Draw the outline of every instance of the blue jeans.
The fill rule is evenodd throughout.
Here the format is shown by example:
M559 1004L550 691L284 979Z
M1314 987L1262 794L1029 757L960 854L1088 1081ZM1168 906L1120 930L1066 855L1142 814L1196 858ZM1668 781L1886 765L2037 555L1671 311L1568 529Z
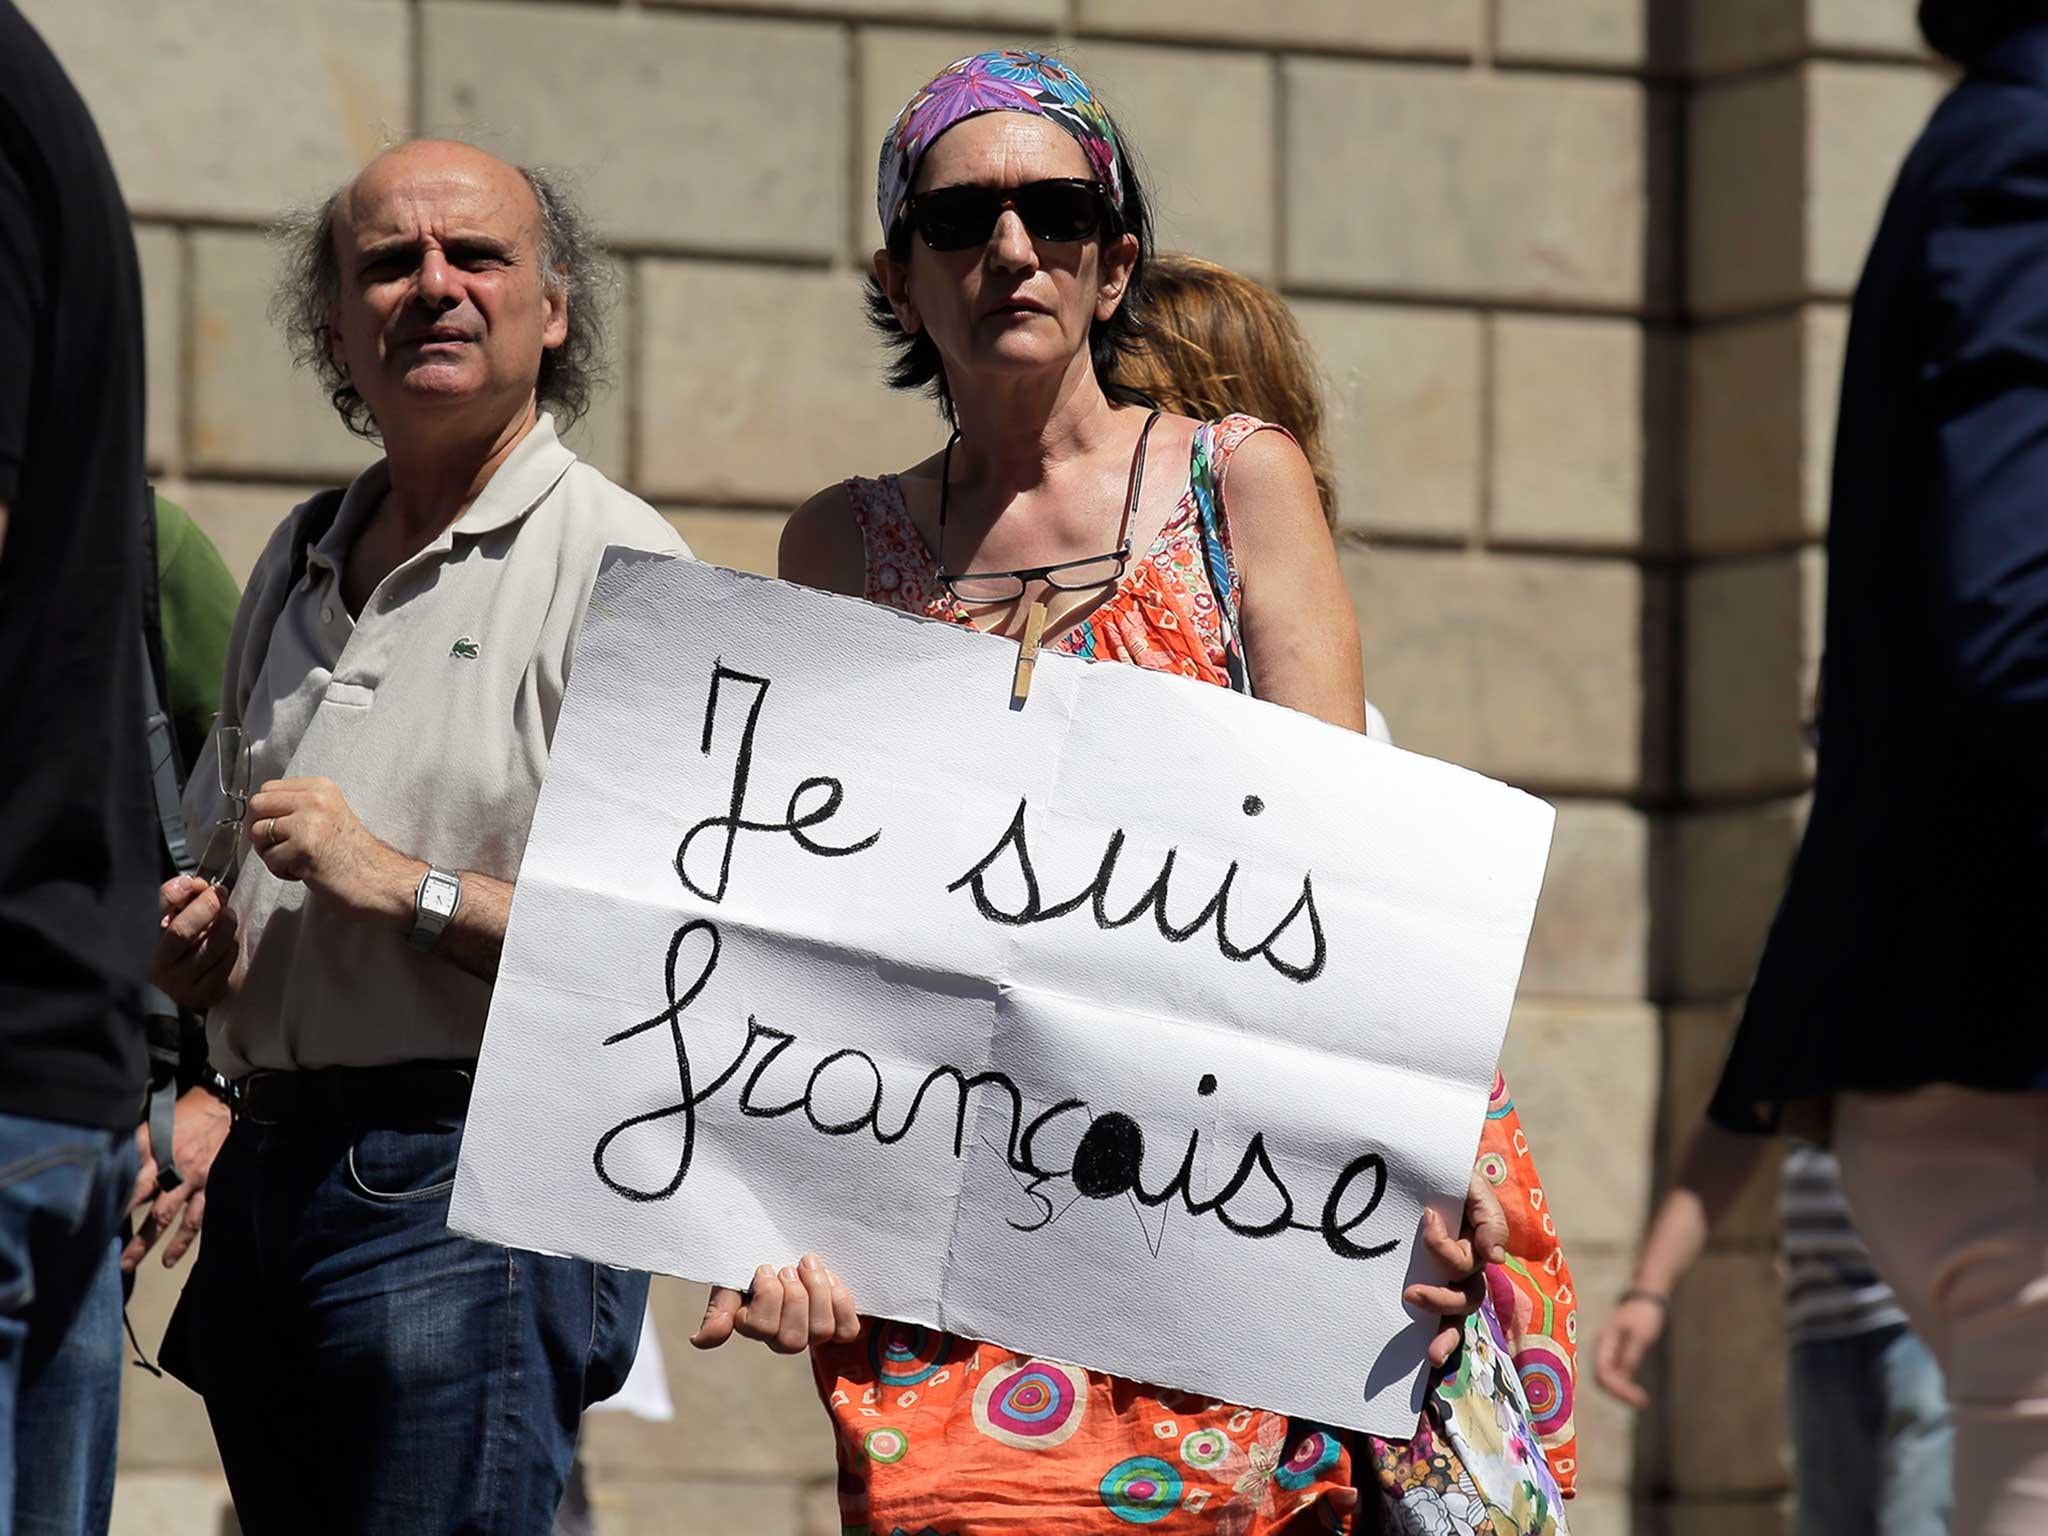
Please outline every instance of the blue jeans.
M1942 1536L1949 1530L1953 1433L1940 1369L1918 1336L1902 1324L1840 1339L1796 1343L1791 1350L1789 1379L1798 1475L1800 1536Z
M454 1236L445 1226L462 1127L457 1119L393 1128L310 1121L264 1126L242 1118L234 1125L209 1176L204 1242L163 1344L164 1366L204 1396L242 1529L248 1533L536 1533L547 1533L567 1479L583 1409L621 1385L637 1346L647 1277Z
M119 1222L138 1173L134 1135L0 1114L0 1536L65 1536L106 1531L111 1510L122 1364Z

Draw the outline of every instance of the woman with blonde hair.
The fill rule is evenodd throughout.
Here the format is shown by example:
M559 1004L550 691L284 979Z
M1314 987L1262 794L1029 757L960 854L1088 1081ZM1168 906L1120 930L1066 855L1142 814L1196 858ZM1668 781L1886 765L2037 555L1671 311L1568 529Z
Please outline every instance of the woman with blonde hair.
M1326 441L1323 391L1312 351L1287 303L1265 285L1222 265L1182 252L1159 252L1150 267L1146 288L1147 315L1139 346L1124 373L1130 385L1163 408L1199 420L1217 420L1239 411L1280 427L1294 438L1309 463L1326 525L1336 526L1336 486Z
M1334 471L1324 433L1326 414L1322 382L1313 352L1287 303L1267 286L1230 268L1184 252L1158 252L1149 268L1146 288L1147 320L1124 372L1132 388L1161 407L1198 420L1221 420L1238 411L1284 430L1295 439L1310 467L1325 525L1336 533L1337 497ZM1366 735L1392 744L1393 737L1380 709L1366 700Z

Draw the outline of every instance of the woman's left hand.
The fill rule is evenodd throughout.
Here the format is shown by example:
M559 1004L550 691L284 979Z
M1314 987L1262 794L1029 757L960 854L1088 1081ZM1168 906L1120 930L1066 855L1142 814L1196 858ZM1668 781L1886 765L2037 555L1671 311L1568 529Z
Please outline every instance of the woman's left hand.
M1462 1229L1454 1240L1434 1208L1424 1212L1424 1240L1427 1247L1454 1276L1453 1283L1444 1285L1419 1283L1406 1288L1402 1299L1411 1306L1437 1314L1450 1322L1433 1339L1427 1352L1431 1365L1441 1367L1452 1357L1461 1341L1463 1319L1478 1310L1485 1294L1484 1265L1506 1260L1506 1217L1492 1186L1475 1168L1468 1185Z
M793 1266L777 1270L771 1265L760 1265L747 1292L713 1286L704 1319L690 1343L701 1350L719 1347L735 1333L765 1343L778 1353L794 1354L830 1341L848 1342L857 1336L861 1322L848 1285L814 1253L807 1253Z

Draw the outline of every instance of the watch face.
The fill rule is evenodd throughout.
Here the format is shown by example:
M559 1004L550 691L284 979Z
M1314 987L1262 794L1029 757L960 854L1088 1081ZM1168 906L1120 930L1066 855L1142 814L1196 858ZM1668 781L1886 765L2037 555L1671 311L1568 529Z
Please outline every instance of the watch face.
M424 911L445 918L451 916L455 908L459 888L457 880L444 876L430 875L424 883L420 893L420 905Z

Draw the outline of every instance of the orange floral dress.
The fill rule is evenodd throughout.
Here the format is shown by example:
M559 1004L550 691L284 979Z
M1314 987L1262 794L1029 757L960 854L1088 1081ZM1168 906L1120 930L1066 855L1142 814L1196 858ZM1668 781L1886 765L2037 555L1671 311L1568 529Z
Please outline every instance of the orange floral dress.
M1391 1508L1431 1497L1433 1483L1455 1481L1458 1453L1421 1423L1416 1442L1388 1442L1014 1353L999 1346L896 1321L865 1319L856 1339L812 1350L814 1377L834 1424L842 1521L846 1536L999 1536L1003 1533L1116 1533L1141 1525L1167 1536L1289 1536L1342 1528L1324 1496L1333 1489L1376 1486ZM1227 687L1242 671L1233 622L1241 590L1222 507L1225 473L1234 450L1267 424L1235 415L1197 431L1186 494L1149 551L1129 567L1111 598L1045 646L1070 655L1124 661ZM1576 1318L1570 1279L1515 1110L1498 1078L1481 1142L1479 1166L1509 1210L1510 1262L1488 1268L1490 1304L1507 1334L1529 1396L1530 1416L1566 1492L1576 1463L1570 1424ZM867 550L866 594L871 602L967 624L968 613L947 591L893 477L846 482ZM1474 1536L1520 1536L1522 1527L1483 1521Z

